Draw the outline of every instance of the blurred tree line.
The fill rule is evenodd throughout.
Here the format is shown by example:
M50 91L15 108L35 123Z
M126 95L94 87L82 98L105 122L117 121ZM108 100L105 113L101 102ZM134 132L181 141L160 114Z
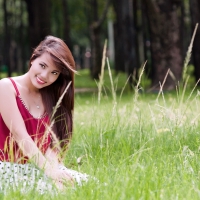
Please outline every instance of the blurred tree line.
M107 52L111 65L117 72L121 71L127 73L131 85L134 85L138 78L138 71L143 64L147 59L146 72L147 76L151 81L152 86L155 90L160 88L160 83L162 83L169 69L171 70L165 82L164 89L169 90L174 89L178 83L182 78L184 58L195 26L200 20L200 2L197 0L170 0L166 1L160 0L55 0L0 0L0 72L5 71L10 75L14 71L19 73L23 73L27 71L27 64L33 48L47 35L53 35L62 38L68 45L72 51L76 61L77 68L82 68L89 67L92 78L98 79L101 68L103 45L106 39L108 39L108 47ZM194 66L194 76L197 82L200 77L200 30L198 28L194 43L192 55L192 62Z

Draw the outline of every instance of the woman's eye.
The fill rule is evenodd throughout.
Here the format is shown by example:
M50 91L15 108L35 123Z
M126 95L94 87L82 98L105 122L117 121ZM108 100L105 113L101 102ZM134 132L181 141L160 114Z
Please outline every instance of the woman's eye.
M52 74L57 75L58 75L58 72L52 72Z
M46 65L41 64L40 65L44 70L45 66Z

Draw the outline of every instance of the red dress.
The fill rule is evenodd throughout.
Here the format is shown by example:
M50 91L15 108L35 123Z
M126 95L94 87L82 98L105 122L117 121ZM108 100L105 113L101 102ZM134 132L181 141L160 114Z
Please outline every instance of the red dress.
M33 140L34 140L38 147L42 152L44 154L49 146L51 142L51 138L49 133L45 135L45 125L49 125L49 119L47 114L45 114L39 118L34 118L30 113L24 102L21 98L18 89L14 80L10 78L11 81L16 91L16 101L20 112L24 121L27 131ZM0 115L0 161L5 161L12 162L23 163L23 164L27 162L28 158L24 156L23 155L18 146L14 141L10 132L10 131L3 121L1 114Z

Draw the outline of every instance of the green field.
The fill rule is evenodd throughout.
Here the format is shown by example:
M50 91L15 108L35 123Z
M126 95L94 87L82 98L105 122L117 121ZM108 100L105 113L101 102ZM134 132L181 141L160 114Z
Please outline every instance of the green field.
M116 97L113 89L106 86L107 90L102 90L101 98L98 99L98 92L76 93L74 119L74 134L65 162L67 167L86 173L97 178L99 182L91 180L83 186L74 189L70 188L57 196L53 196L46 194L43 196L33 193L23 195L18 192L2 195L2 199L35 199L100 200L161 199L193 199L200 199L200 129L199 124L200 106L199 91L188 89L186 93L182 90L176 92L160 94L135 93L126 91L120 96L124 83L120 83L122 87L120 87ZM85 84L88 80L83 80Z

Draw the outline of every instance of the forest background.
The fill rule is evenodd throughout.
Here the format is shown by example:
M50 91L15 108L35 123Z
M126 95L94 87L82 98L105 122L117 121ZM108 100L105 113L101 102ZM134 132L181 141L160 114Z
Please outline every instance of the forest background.
M103 47L105 40L108 40L107 53L111 67L117 73L122 72L126 74L129 80L130 86L134 86L138 80L138 75L142 65L147 61L145 72L146 77L149 81L149 88L154 91L159 90L160 84L169 72L163 89L168 90L173 90L182 79L185 56L196 24L200 19L200 4L198 0L171 0L167 1L157 0L84 0L59 0L55 1L51 0L0 0L0 73L6 72L7 76L11 76L12 72L23 73L27 71L27 64L33 48L47 35L53 35L63 38L70 48L75 58L78 69L88 68L90 72L91 78L98 80L101 69ZM189 72L193 78L193 84L199 80L200 76L200 30L198 27L193 47L191 66Z
M52 198L51 193L42 196L36 193L34 188L29 194L11 190L5 195L0 192L0 199L25 199L88 199L103 200L118 199L122 200L133 199L195 199L199 200L200 196L200 141L199 137L200 131L200 93L198 89L200 74L200 30L198 26L192 48L188 50L195 27L200 20L200 2L195 0L57 0L0 0L0 78L23 73L27 71L27 64L33 48L47 35L53 35L63 38L72 51L76 61L76 66L79 73L75 79L75 85L87 87L92 81L95 88L95 93L76 93L74 116L74 135L64 161L67 167L86 173L97 178L99 182L91 181L75 190L68 188L57 196ZM107 41L107 48L106 55L111 68L111 73L107 61L104 76L99 76L101 71L104 42ZM145 87L149 92L139 92ZM115 89L120 86L117 80L121 84L119 90ZM134 87L134 93L129 89ZM143 66L146 61L145 68L143 72ZM127 93L124 86L128 87ZM108 82L110 87L106 87Z

